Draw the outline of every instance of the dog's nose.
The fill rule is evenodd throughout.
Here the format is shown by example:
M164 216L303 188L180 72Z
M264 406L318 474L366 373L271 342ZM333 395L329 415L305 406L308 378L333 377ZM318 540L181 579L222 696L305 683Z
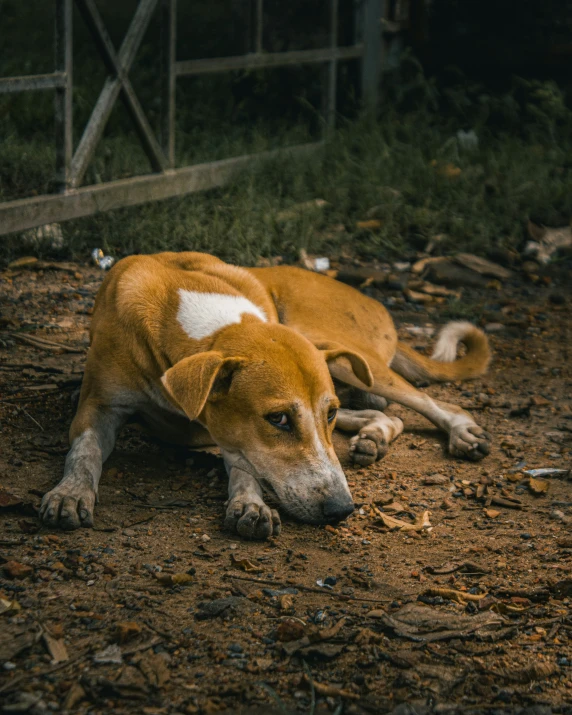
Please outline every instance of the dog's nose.
M342 501L332 498L324 500L323 507L323 512L325 519L329 522L338 522L348 517L354 510L354 505L352 501Z

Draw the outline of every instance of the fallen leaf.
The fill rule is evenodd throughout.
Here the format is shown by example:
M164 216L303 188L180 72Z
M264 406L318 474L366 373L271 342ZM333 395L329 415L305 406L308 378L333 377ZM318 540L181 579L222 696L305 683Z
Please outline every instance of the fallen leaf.
M167 663L170 656L166 653L155 653L150 650L134 658L134 661L145 676L147 680L152 687L159 688L163 687L169 679L170 675Z
M116 643L108 646L104 649L98 652L93 655L93 661L97 664L120 664L123 662L121 648Z
M69 657L68 652L63 639L56 639L46 632L45 631L42 635L45 645L52 659L52 664L68 661Z
M232 565L246 572L254 572L258 573L264 570L254 564L249 560L245 558L240 558L233 553L230 555Z
M419 532L431 528L431 524L429 520L430 512L426 511L422 514L417 516L414 523L402 521L384 513L379 510L376 510L382 521L383 525L393 530L410 531Z
M485 509L484 511L487 517L493 519L498 517L501 513L500 511L492 509Z
M335 637L340 631L343 627L347 619L343 617L335 624L329 628L325 628L319 631L319 636L320 640L327 640Z
M279 603L281 611L287 611L293 608L294 602L293 595L289 594L284 594L279 597Z
M547 264L554 252L561 248L567 248L572 246L572 229L570 225L555 229L537 225L530 221L528 223L528 232L532 240L527 243L524 250L525 255L534 256L537 261L543 264Z
M375 610L368 613L367 617L380 619L384 627L391 631L397 636L420 642L427 642L475 636L483 636L502 627L504 621L501 616L488 611L469 615L446 611L416 602L407 604L397 611L390 614L382 610Z
M21 610L21 607L17 601L11 601L0 597L0 615L6 614L11 615Z

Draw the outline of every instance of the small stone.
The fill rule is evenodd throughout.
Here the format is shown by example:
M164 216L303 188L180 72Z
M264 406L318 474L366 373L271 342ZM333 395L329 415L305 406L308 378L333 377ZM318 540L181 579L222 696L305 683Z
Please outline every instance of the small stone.
M29 576L33 573L33 569L31 566L15 561L9 561L3 565L3 569L5 574L10 578L15 579L23 579Z
M120 622L115 625L115 636L120 644L130 641L142 631L142 627L136 622Z
M288 642L298 640L304 636L305 628L303 624L296 620L292 619L286 619L280 623L276 630L276 638L281 642Z
M446 484L450 481L449 478L442 474L434 474L424 478L423 483L425 485L437 485Z

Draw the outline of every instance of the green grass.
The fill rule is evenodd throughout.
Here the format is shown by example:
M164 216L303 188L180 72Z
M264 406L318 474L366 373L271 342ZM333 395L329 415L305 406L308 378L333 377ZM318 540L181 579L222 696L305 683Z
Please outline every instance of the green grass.
M62 225L67 247L62 257L85 260L96 245L116 257L165 250L204 250L231 261L252 265L261 256L281 255L294 260L303 246L311 253L333 256L343 251L369 259L390 260L410 255L434 235L442 234L441 252L461 250L484 254L494 249L516 247L523 241L526 222L529 215L550 225L567 221L572 213L572 140L555 131L494 134L484 126L479 130L480 146L474 153L459 149L450 121L446 124L427 112L399 113L390 110L379 122L367 117L342 123L323 150L302 159L281 159L251 167L222 189L70 221ZM49 185L53 155L43 142L29 142L25 149L15 136L0 150L0 200L3 187L10 186L4 195L29 193L31 186L42 193ZM101 181L144 170L144 160L129 143L118 138L106 140L91 170L90 181ZM197 161L262 149L277 145L259 130L250 133L248 142L232 136L219 143L214 137L187 159ZM277 221L277 213L296 204L318 198L327 200L327 208L303 213L291 221ZM3 240L2 258L6 261L23 252L17 235ZM355 223L373 214L382 224L375 230L358 230ZM290 128L281 141L303 141L308 138L300 128ZM449 164L461 170L458 176L447 176L443 169Z

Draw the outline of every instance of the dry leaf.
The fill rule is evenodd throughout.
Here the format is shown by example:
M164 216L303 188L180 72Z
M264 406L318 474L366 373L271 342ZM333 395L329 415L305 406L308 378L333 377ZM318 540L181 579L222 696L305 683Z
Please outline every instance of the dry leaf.
M42 635L44 642L49 653L52 658L52 664L68 661L69 656L63 639L55 639L45 631Z
M429 518L431 512L427 511L417 517L414 523L402 521L377 510L378 513L385 526L391 529L397 529L403 531L414 531L419 532L432 527Z
M283 594L280 598L279 602L280 604L280 610L284 611L288 611L293 607L294 601L293 595L289 594Z
M493 518L497 518L501 513L500 511L492 509L484 509L485 513L487 517L493 519Z
M327 640L332 638L336 636L343 627L347 619L348 618L344 617L331 627L322 629L319 633L320 640Z
M231 555L231 561L232 565L246 572L260 572L263 570L261 568L253 564L252 562L245 558L242 559L237 557L233 552Z

